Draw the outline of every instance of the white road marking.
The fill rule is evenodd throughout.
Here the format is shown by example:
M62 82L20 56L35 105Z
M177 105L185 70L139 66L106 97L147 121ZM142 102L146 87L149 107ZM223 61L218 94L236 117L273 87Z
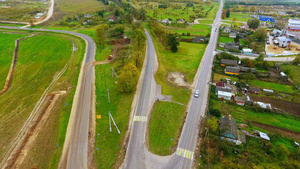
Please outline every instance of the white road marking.
M188 159L194 160L193 159L194 152L184 149L178 147L176 153L176 155L184 157Z
M147 121L147 117L145 116L134 116L134 121L139 121L146 122Z

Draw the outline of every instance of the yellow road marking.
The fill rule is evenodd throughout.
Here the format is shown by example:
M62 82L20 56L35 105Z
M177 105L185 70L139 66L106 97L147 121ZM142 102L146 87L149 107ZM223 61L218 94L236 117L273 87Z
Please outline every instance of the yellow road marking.
M145 116L134 116L134 121L139 121L146 122L147 121L147 117Z
M176 153L176 155L184 157L188 159L191 159L192 161L194 152L184 149L178 147Z

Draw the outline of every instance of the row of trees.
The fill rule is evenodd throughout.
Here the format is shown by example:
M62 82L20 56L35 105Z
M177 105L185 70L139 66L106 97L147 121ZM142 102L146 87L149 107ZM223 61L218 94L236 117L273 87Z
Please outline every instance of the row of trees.
M178 46L180 45L178 36L177 35L177 34L168 33L158 22L154 21L150 21L150 26L151 28L157 36L159 40L163 45L166 49L169 49L174 53L178 51Z

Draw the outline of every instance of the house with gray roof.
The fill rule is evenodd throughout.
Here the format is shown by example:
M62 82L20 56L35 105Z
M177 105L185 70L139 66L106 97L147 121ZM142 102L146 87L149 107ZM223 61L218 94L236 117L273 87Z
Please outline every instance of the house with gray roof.
M242 144L243 142L245 145L246 141L246 138L244 134L241 130L238 129L236 121L231 115L229 115L222 117L220 120L220 131L221 139L227 140L233 142L238 145Z
M229 50L230 49L239 50L239 46L241 46L237 43L230 42L226 42L225 45L225 49Z
M225 59L221 59L221 66L237 66L238 65L238 61L237 60Z

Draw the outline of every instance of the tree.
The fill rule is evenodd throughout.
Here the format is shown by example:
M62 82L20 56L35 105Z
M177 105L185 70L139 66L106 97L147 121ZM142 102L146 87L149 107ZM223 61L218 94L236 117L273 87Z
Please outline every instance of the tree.
M282 20L276 20L275 25L274 23L274 27L280 30L284 28L286 25L284 21Z
M175 34L169 34L168 41L169 46L171 47L171 51L174 53L178 51L178 47L177 46L179 45L179 41L178 43L177 38Z
M210 116L207 122L207 124L210 130L214 132L217 132L218 128L218 119L214 116Z
M266 30L263 28L261 27L259 28L254 32L253 37L259 41L261 42L265 42L266 36L267 38Z
M108 25L106 24L101 24L103 25L98 26L96 30L96 38L100 46L103 46L105 42L106 38L107 28L108 30Z
M264 56L265 55L261 54L254 60L259 61L263 61L264 60Z
M103 16L103 11L98 11L97 14L103 18L104 14Z
M210 114L216 117L221 117L221 112L217 109L210 109L209 112Z
M251 6L250 11L252 12L256 12L257 10L256 6Z
M246 82L247 83L250 81L255 79L255 77L249 68L249 71L247 73L241 74L239 76L240 79L244 79Z
M293 61L293 63L298 65L299 63L300 65L300 54L299 52Z
M255 18L252 18L248 19L247 23L249 27L254 29L258 28L258 27L260 23L259 19Z
M230 12L229 8L226 12L226 17L229 18L230 16Z
M33 19L30 19L29 21L29 25L31 26L35 26L34 25Z
M143 50L145 45L146 37L144 33L141 29L136 29L133 34L134 40L134 45L135 49L141 51L139 50Z
M137 68L141 66L142 66L142 60L141 60L143 53L140 51L136 51L133 55L133 59L135 63L135 65Z
M136 67L133 63L127 63L129 64L125 65L121 71L122 72L119 78L118 85L120 92L132 92L134 91L139 77L139 73L137 68Z
M115 16L119 16L120 14L118 8L115 12Z

